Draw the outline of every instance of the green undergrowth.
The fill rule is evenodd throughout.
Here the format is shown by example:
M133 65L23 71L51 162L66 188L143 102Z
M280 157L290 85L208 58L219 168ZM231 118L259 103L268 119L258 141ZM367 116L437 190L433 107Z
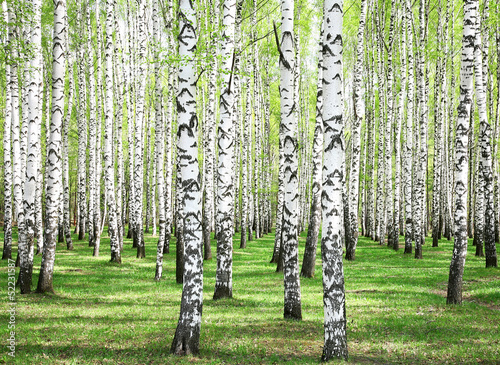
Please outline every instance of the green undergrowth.
M200 346L200 352L197 356L175 357L169 351L178 319L182 286L175 283L175 239L164 263L164 277L161 282L154 282L157 237L146 234L146 259L136 259L130 240L126 240L122 265L109 263L109 241L105 236L101 242L101 256L96 258L86 242L74 240L75 251L67 251L64 244L58 244L54 277L55 295L20 295L17 289L16 339L17 343L15 363L22 364L311 364L319 363L323 342L323 315L321 269L321 257L318 251L315 279L301 279L303 321L283 320L283 276L275 272L275 265L269 263L274 241L273 234L250 242L247 249L239 249L239 233L235 237L233 287L233 298L214 301L212 297L214 288L216 259L204 263L204 302ZM433 249L430 238L423 247L423 260L418 260L361 237L354 262L344 262L347 307L349 362L355 364L500 364L500 269L484 269L484 258L475 257L473 248L469 249L464 276L464 303L460 306L446 306L445 301L448 273L453 244L445 240L440 241L439 247ZM1 261L0 335L2 346L0 362L13 362L7 354L7 261ZM37 283L41 257L35 256L33 288ZM300 263L302 259L306 233L300 237Z

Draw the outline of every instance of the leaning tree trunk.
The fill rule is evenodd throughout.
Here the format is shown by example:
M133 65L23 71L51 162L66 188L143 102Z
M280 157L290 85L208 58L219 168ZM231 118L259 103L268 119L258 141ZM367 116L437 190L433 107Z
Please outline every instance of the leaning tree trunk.
M342 38L343 6L342 1L334 0L326 0L324 6L324 13L323 60L324 64L323 83L323 92L324 150L323 173L322 214L322 240L321 247L323 263L324 340L322 361L327 361L333 358L339 358L347 360L348 356L346 329L346 316L344 279L342 259L343 226L342 217L343 168L344 142L343 106L342 95L343 86L342 55Z
M472 100L473 82L474 27L477 15L477 0L464 0L464 11L461 66L460 75L460 103L458 107L458 116L455 140L455 158L454 209L454 247L449 274L447 298L447 304L462 304L462 280L467 249L467 213L468 173L468 149L469 145L468 136L470 125L470 116Z
M300 283L298 265L298 218L299 208L298 204L299 196L298 173L298 146L297 142L298 122L294 115L294 103L293 90L294 86L293 79L295 63L294 56L294 14L294 0L281 0L282 26L282 36L280 45L280 72L281 118L283 137L284 165L284 198L283 217L281 230L282 238L284 265L284 318L302 320Z
M47 159L46 164L47 174L46 211L44 235L45 233L40 272L37 289L37 293L53 292L53 274L58 231L58 227L60 200L62 196L62 165L61 161L62 132L64 109L64 83L66 67L66 52L65 41L67 29L66 26L66 19L67 13L65 0L58 0L54 5L53 59L52 76L52 115L50 125L50 136L49 143L47 147Z
M183 224L183 237L185 248L184 256L185 264L180 316L171 348L171 352L178 355L197 354L199 350L199 343L202 311L203 291L202 221L201 210L201 193L200 189L201 179L199 174L197 141L198 127L198 122L196 114L196 71L195 57L197 38L196 29L196 13L193 2L186 0L180 0L179 7L179 55L185 62L179 67L177 104L178 110L178 135L179 167L178 171L183 185L181 202L182 206L179 210Z
M218 127L218 167L216 216L217 248L217 264L215 289L213 298L217 299L227 297L232 298L232 244L234 199L233 177L234 129L234 124L232 118L234 98L232 75L234 64L234 37L236 9L236 0L225 0L224 4L223 21L224 30L222 36L224 42L222 52L224 62L222 66L224 77L220 100L220 121Z

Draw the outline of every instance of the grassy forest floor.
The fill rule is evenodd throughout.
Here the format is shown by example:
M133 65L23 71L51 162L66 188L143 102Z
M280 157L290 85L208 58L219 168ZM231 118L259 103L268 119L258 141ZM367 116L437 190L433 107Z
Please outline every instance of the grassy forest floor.
M248 249L234 249L233 299L212 301L215 279L216 259L204 263L204 303L199 356L185 358L173 357L169 352L178 319L182 286L175 283L175 239L164 263L164 279L160 282L154 282L157 237L146 234L146 259L137 260L130 240L126 240L121 266L109 263L109 240L104 237L101 242L101 257L94 258L87 242L74 241L75 251L65 251L65 244L58 244L54 277L55 295L20 295L17 290L16 338L17 342L15 364L270 364L319 364L323 342L323 319L321 261L319 249L315 279L301 279L303 322L283 320L283 276L275 272L275 265L269 263L275 236L269 235L248 243ZM474 248L469 246L464 277L464 304L460 306L446 306L445 301L448 273L453 244L445 240L440 241L440 247L432 248L430 239L424 244L422 261L360 237L355 262L344 262L347 302L349 362L355 364L500 364L500 269L484 269L484 258L474 257ZM0 339L1 343L0 363L13 361L7 354L7 261L1 261ZM36 288L41 258L35 257L33 284ZM302 259L306 233L300 237L300 263ZM234 241L239 248L239 233ZM13 258L18 250L15 243Z

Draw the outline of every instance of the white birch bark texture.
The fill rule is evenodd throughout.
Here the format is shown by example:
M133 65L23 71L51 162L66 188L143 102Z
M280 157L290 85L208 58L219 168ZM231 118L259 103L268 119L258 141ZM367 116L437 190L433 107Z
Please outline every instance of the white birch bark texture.
M11 153L12 147L11 132L12 124L11 83L12 76L11 71L10 60L7 60L5 67L6 77L5 113L4 117L3 146L4 150L3 155L4 159L3 163L4 175L4 242L2 260L8 259L12 259L12 185L13 181L12 158ZM6 25L9 23L9 14L6 0L1 3ZM9 45L10 39L10 34L7 35L6 50ZM18 256L20 255L22 249L19 249ZM18 242L23 242L19 237Z
M416 163L416 177L414 185L415 203L414 218L413 222L414 224L413 235L415 242L415 259L422 259L422 247L425 238L424 233L424 223L426 205L425 202L425 192L426 156L426 138L427 130L426 119L425 66L424 49L422 48L425 43L425 0L420 0L419 13L420 23L419 27L420 43L420 48L418 53L417 70L417 92L418 114L418 128L417 139L419 139L418 148L416 148L416 155L415 159Z
M323 104L322 86L323 80L322 41L323 33L323 29L320 36L318 60L318 71L316 109L316 120L313 144L312 173L312 198L307 236L306 241L302 266L300 276L311 278L314 277L316 258L317 244L321 222L321 215L322 211L321 206L322 182L323 141L323 118L322 120Z
M462 304L462 280L467 249L467 205L468 185L469 139L470 117L472 100L473 84L474 30L477 14L477 0L464 0L464 16L460 78L460 100L458 108L458 114L455 139L455 172L454 195L454 247L450 267L447 294L447 304Z
M359 190L360 161L361 147L361 126L365 115L364 94L363 86L364 64L363 60L364 56L364 45L365 23L367 8L367 0L361 0L360 8L361 6L360 16L357 39L356 62L354 69L353 81L354 115L353 123L351 131L352 151L350 171L349 192L349 230L346 234L346 260L355 260L355 253L358 237L358 212Z
M66 52L65 41L67 29L66 20L67 13L65 0L56 0L54 4L53 58L52 73L52 108L50 126L50 137L47 149L47 159L46 163L47 175L47 188L45 200L46 213L45 218L44 242L40 272L37 289L37 293L53 292L53 273L58 230L60 200L62 196L62 158L61 154L62 144L62 133L64 110L64 83L66 71Z
M30 293L31 289L34 250L35 228L35 220L36 190L38 182L40 178L38 170L41 140L41 110L42 78L41 29L41 0L36 0L32 2L34 13L33 24L31 31L31 44L33 48L33 56L30 62L31 73L30 84L28 90L28 134L27 157L26 174L23 201L23 206L25 215L24 230L24 242L19 242L20 269L19 276L19 282L22 295Z
M194 3L189 0L179 0L179 57L185 61L179 66L177 104L178 140L177 144L179 160L178 169L182 186L181 208L179 212L181 216L184 247L184 269L180 316L171 348L172 353L178 355L197 354L199 350L199 343L201 323L203 294L203 276L201 194L200 188L201 180L199 171L197 139L198 133L198 121L196 113L196 66L194 57L196 52L197 38L196 11L194 7Z
M214 213L214 163L215 141L215 102L216 86L217 82L216 77L216 71L217 67L213 67L210 72L208 80L208 101L207 114L205 120L206 136L204 150L205 150L204 161L204 179L205 193L203 209L203 216L204 222L203 226L204 234L204 259L208 260L212 258L210 239L210 234L212 230ZM211 46L214 56L216 51L216 31L219 19L215 18L213 24L210 24L211 38ZM210 10L210 17L213 19L218 12L214 12L214 6L218 5L212 0L209 2Z
M284 166L284 199L282 229L284 285L284 318L302 320L300 282L298 264L298 216L299 212L298 149L297 137L298 133L298 122L294 114L294 90L294 79L293 81L295 63L294 56L294 0L281 0L281 7L282 22L281 26L282 34L280 46L280 84L281 106L281 125L283 136ZM256 153L261 153L257 149Z
M413 230L412 207L412 173L413 169L412 165L413 151L413 122L414 100L414 60L413 53L412 10L410 0L405 0L405 7L406 25L405 32L407 47L408 78L407 95L407 117L405 130L406 138L404 144L403 179L404 198L405 220L405 245L404 254L412 254L412 240Z
M19 228L23 226L23 221L20 225L19 219L23 220L24 216L24 212L22 212L22 174L20 136L19 92L18 71L18 63L19 53L17 50L17 45L13 44L10 49L12 60L10 64L10 80L8 81L10 86L10 100L12 128L11 142L12 154L12 177L14 204L14 220L18 226L18 235L23 233L19 232ZM9 39L14 40L19 36L16 25L12 24L9 28ZM9 144L6 144L7 148L6 151L10 151ZM18 19L10 19L15 22ZM10 199L8 204L11 204Z
M232 117L234 100L233 79L232 75L234 63L234 39L236 8L236 0L225 0L223 8L223 32L222 36L223 42L222 54L223 60L222 68L223 78L223 87L220 98L220 120L218 128L218 169L216 215L217 233L217 264L215 289L213 299L232 297L232 248L234 193L233 181L234 127Z
M482 220L482 231L480 236L484 241L486 256L486 267L497 267L497 260L494 230L493 190L492 152L491 143L492 130L488 120L486 92L487 80L484 74L482 54L482 38L479 23L479 15L477 19L474 49L474 65L475 75L476 97L479 116L480 127L479 134L480 156L479 155L480 169L478 174L482 183L479 192L483 197L482 216L476 217L476 220ZM482 250L483 242L476 242L478 250L476 251L476 255L483 256Z
M118 229L115 193L115 176L113 156L113 118L114 114L113 109L113 67L112 63L113 59L113 28L114 0L106 0L106 35L105 58L105 98L104 103L105 125L104 141L105 183L105 192L108 210L108 229L110 240L111 257L110 262L121 263L121 254Z
M242 138L241 143L242 157L241 155L242 181L242 197L241 232L240 248L246 248L247 237L246 233L249 220L249 195L248 166L250 146L250 141L251 111L250 78L246 75L243 81L245 85L246 89L245 112L245 116L242 118L240 134ZM245 72L250 73L250 67L247 66Z
M71 55L68 68L69 70L69 85L68 89L69 91L67 109L63 126L63 144L62 148L63 166L62 165L63 173L63 198L64 202L63 215L63 224L64 234L66 242L66 246L68 250L73 250L73 247L71 233L70 210L70 198L69 175L69 166L68 143L69 125L71 118L73 106L74 92L73 71L74 59Z
M323 79L323 94L324 150L323 173L322 212L322 238L321 242L323 277L324 329L324 343L322 361L327 361L333 358L341 358L347 360L348 356L346 329L345 291L342 258L343 228L342 215L342 196L344 176L343 171L344 141L342 82L342 55L343 47L342 42L343 2L336 0L326 0L324 4L324 11L323 62L324 66Z
M165 242L165 236L166 224L165 219L164 168L164 136L162 102L162 98L163 90L160 75L159 52L156 50L156 61L154 65L155 71L155 142L158 196L159 234L157 249L155 280L160 280L162 276L163 266L163 253ZM159 9L158 0L154 0L153 7L153 29L154 43L156 48L160 48Z
M146 61L146 4L146 0L141 0L139 4L138 14L139 32L139 38L138 42L139 50L139 63L137 79L138 85L136 107L135 132L135 147L134 170L135 206L135 218L134 239L137 250L137 258L145 258L145 249L143 233L143 187L144 183L143 160L143 128L145 119L144 115L145 105Z
M400 219L401 209L401 182L402 178L401 173L401 139L402 127L405 113L404 112L406 85L406 54L405 35L404 32L401 36L400 51L400 57L401 65L399 73L401 82L400 83L399 99L397 109L395 127L395 176L394 189L393 212L393 217L388 217L393 220L392 227L392 231L389 237L389 244L395 251L399 250ZM405 30L405 16L403 15L401 22L402 29Z
M89 133L88 154L88 185L89 189L88 214L89 246L94 247L93 252L93 256L99 256L99 244L96 245L95 238L95 228L96 228L94 211L95 207L96 191L96 186L99 180L96 175L96 163L97 129L100 124L96 119L97 110L96 101L96 78L95 65L97 57L93 42L92 20L90 15L90 6L87 6L87 33L88 37L87 41L87 57L89 58L88 67L89 76L88 87L89 96L88 98L89 108L88 135ZM96 11L95 15L97 21L99 1L96 2Z
M79 112L77 126L78 124L78 185L77 192L78 240L83 240L85 235L86 189L85 185L86 175L86 160L87 138L87 89L85 73L87 63L85 53L85 48L82 44L80 47L78 84L79 96ZM83 4L81 9L78 13L78 23L82 25ZM84 33L83 29L83 25L80 30Z

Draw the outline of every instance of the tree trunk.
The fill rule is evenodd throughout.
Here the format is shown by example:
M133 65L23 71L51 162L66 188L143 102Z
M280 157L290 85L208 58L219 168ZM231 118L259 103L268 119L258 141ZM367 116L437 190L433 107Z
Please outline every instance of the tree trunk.
M198 164L197 132L198 124L196 113L196 93L195 56L197 38L196 31L196 14L193 1L180 0L179 7L179 56L186 61L179 69L179 92L177 96L178 116L178 149L180 154L179 165L180 177L183 185L180 214L183 225L183 232L185 251L184 255L186 266L184 273L184 282L182 295L180 316L171 348L171 352L177 355L197 354L199 350L199 343L202 311L203 289L203 276L201 195L200 186L201 181Z
M317 88L316 111L316 120L313 144L312 177L312 199L308 229L301 272L300 276L309 278L314 277L316 260L317 243L319 235L319 231L321 223L321 215L322 211L321 206L322 182L323 140L323 121L322 117L323 109L322 82L323 82L322 39L323 33L321 33L319 45L320 49L318 53L318 77Z
M477 15L477 0L464 0L464 23L462 45L462 52L460 76L460 103L458 107L458 116L455 141L455 169L454 200L455 204L454 217L454 247L453 254L450 266L447 297L447 304L461 304L462 300L462 280L467 249L467 199L468 185L467 181L468 175L468 133L470 125L470 116L472 100L473 84L473 65L474 39L474 26Z
M322 200L322 240L321 247L323 263L323 287L324 319L324 343L322 361L327 361L334 358L348 359L348 354L346 332L346 316L344 279L342 259L342 242L343 238L342 221L342 194L344 177L342 171L342 164L344 152L343 108L342 97L343 83L342 58L342 31L343 15L342 2L335 0L325 0L324 10L323 63L324 61L323 88L324 106L323 110L324 132L323 187Z
M297 320L302 320L300 283L298 265L298 218L299 208L298 204L299 196L298 167L297 120L294 115L294 98L293 93L294 51L294 26L293 22L294 16L294 5L293 0L281 0L281 12L283 21L281 26L282 34L280 46L280 72L281 118L283 137L284 165L284 202L282 228L282 238L284 265L284 317Z
M37 293L53 292L53 276L56 246L57 242L58 227L60 200L62 196L62 167L61 158L62 136L62 130L64 111L64 83L66 67L66 51L65 42L67 29L66 26L66 0L59 0L54 7L53 57L52 78L52 109L50 127L50 136L49 143L47 147L47 160L46 164L47 174L46 212L45 225L45 235L40 272L37 289Z

